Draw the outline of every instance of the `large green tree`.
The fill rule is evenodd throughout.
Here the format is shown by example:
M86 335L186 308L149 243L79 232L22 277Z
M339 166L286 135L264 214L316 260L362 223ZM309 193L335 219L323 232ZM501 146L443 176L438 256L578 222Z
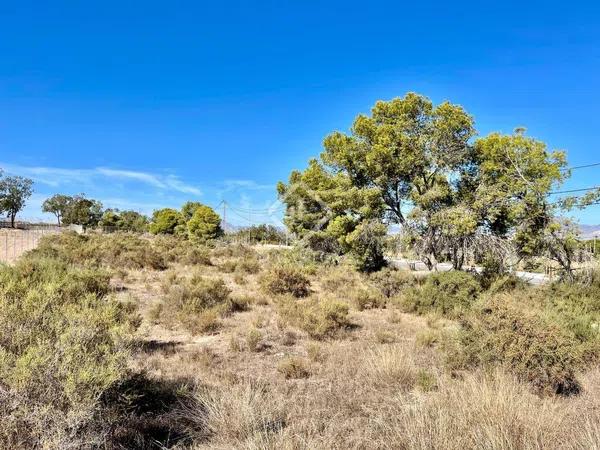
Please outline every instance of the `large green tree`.
M62 217L62 223L66 225L74 224L75 225L80 225L87 229L95 227L98 225L103 215L103 206L101 202L97 200L87 198L84 193L71 197Z
M185 223L183 216L179 211L171 208L165 208L154 211L152 220L149 226L149 231L154 234L175 234L177 227Z
M190 237L197 238L204 241L214 239L222 235L223 231L221 227L221 218L212 208L206 205L201 204L196 207L191 218L187 223L187 229Z
M288 184L280 184L278 190L287 207L285 221L290 230L301 235L309 230L325 230L336 237L343 247L352 242L365 242L365 232L376 228L361 226L364 221L383 220L387 223L399 224L413 247L431 268L441 259L449 258L457 269L463 266L466 256L475 248L483 249L488 244L514 235L521 255L533 254L541 243L544 229L553 213L547 199L548 193L565 178L565 158L562 152L549 152L544 143L525 136L522 129L511 135L494 134L475 140L474 119L460 106L446 102L436 105L423 96L409 92L405 97L376 103L369 115L358 115L349 133L335 132L326 137L320 160L313 160L304 172L293 171ZM383 210L375 208L377 204L383 205ZM361 235L358 241L351 237Z
M61 226L61 219L66 213L71 201L72 201L72 197L67 195L59 194L55 194L49 198L44 201L42 205L42 211L46 213L50 213L56 216L58 226Z
M27 200L31 195L33 191L33 181L30 179L18 176L4 176L2 172L0 172L0 213L4 213L8 215L12 226L14 229L16 216L24 207Z

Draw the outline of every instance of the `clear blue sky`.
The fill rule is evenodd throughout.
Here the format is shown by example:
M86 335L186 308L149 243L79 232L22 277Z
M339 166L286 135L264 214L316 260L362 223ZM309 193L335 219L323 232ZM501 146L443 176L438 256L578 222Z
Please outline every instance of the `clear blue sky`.
M417 91L438 102L446 99L463 105L475 117L480 135L493 131L511 132L515 126L527 126L529 135L545 140L551 147L568 150L571 165L600 162L600 10L596 2L378 2L328 1L168 2L36 2L0 2L0 167L36 179L36 192L24 215L40 218L39 203L47 194L84 192L109 206L146 211L162 206L178 206L188 198L216 204L223 198L239 208L268 208L275 198L274 183L287 178L291 169L304 167L308 158L321 152L321 139L332 130L347 130L357 112L367 112L374 102ZM600 184L600 167L577 171L565 189ZM600 223L600 205L579 215L583 223Z

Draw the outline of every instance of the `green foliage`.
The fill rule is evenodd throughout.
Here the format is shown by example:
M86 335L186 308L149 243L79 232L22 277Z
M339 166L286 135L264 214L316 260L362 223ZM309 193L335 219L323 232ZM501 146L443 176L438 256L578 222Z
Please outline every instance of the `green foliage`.
M11 225L14 227L16 214L21 211L24 207L28 198L30 197L33 191L32 189L33 181L30 179L18 176L3 176L2 172L0 172L0 214L7 214L11 221Z
M312 337L316 339L323 339L329 337L333 337L340 331L348 328L352 325L348 317L349 309L348 305L342 302L331 299L312 299L301 301L289 297L285 297L279 300L278 307L278 311L282 318L287 321L290 325L297 327L305 331Z
M531 384L541 392L554 393L568 395L579 391L579 384L574 374L582 364L581 348L572 334L546 318L535 310L528 310L520 299L501 295L484 302L478 310L465 321L460 339L462 355L452 355L453 364L460 362L468 366L487 365L500 365Z
M99 223L100 226L104 228L104 230L109 232L120 231L142 233L148 230L149 219L145 216L135 211L120 211L117 209L107 209L104 213Z
M80 194L69 198L67 207L62 218L62 223L66 225L74 224L83 226L85 228L92 228L97 226L102 216L102 203L96 200L86 198L84 194Z
M184 224L184 218L177 210L169 208L165 208L154 211L151 223L150 222L149 231L154 234L175 234L177 226Z
M427 277L422 285L413 287L405 291L401 301L407 311L422 314L430 312L436 312L448 317L455 318L460 317L469 310L480 294L481 288L476 278L468 273L460 271L452 271L431 274Z
M230 290L222 279L211 279L195 274L190 278L176 277L165 287L166 293L164 308L172 314L176 320L192 333L214 331L218 326L218 317L240 309L239 303L230 299Z
M192 217L187 223L187 229L190 236L203 241L214 239L222 235L223 231L221 228L221 217L211 208L209 206L198 204L195 208Z
M373 272L379 270L384 267L387 263L384 257L384 239L387 233L387 227L383 224L372 221L365 221L357 226L353 231L345 235L342 239L358 270L364 272Z
M51 197L45 200L42 205L42 211L46 213L50 213L56 216L58 225L60 226L62 217L66 214L70 202L72 197L65 195L60 194L56 194Z
M187 222L192 219L193 216L197 209L202 207L204 206L201 202L196 202L188 201L183 205L181 209L181 213L185 222Z
M260 284L264 291L270 294L279 295L291 294L295 297L307 297L310 293L310 280L304 275L300 269L293 265L287 264L274 265L264 272L260 278Z
M96 234L82 235L72 232L65 232L60 234L44 236L40 241L37 248L29 253L46 257L57 258L72 264L89 265L97 267L104 266L115 268L126 268L133 269L150 268L160 270L166 269L167 265L164 256L155 250L148 240L134 235L117 233L106 235Z
M349 296L356 308L360 311L368 309L378 308L382 308L386 306L387 298L381 294L378 290L362 288L352 291Z
M295 356L291 356L281 361L276 369L287 379L297 379L306 378L310 376L310 371L307 362L303 359Z
M12 399L10 409L0 405L0 418L3 423L3 430L0 434L0 446L4 448L10 443L20 442L21 448L57 448L76 447L86 441L86 436L82 433L98 409L100 396L125 377L130 340L137 323L130 307L108 297L108 277L104 272L87 269L77 269L57 260L26 258L13 267L0 267L0 383L3 393ZM10 426L15 423L20 424L17 429Z
M565 158L562 152L548 152L545 143L524 136L522 129L511 135L492 134L474 142L470 139L476 134L473 119L462 107L446 102L435 106L425 96L409 93L405 97L376 103L369 115L358 115L349 134L335 132L326 137L320 160L311 160L305 172L292 171L287 185L280 182L278 189L280 197L287 207L285 222L291 231L301 237L316 233L321 243L332 243L325 238L332 236L338 240L344 252L352 252L359 266L367 270L376 270L382 261L379 244L365 245L363 240L354 238L369 221L381 222L385 218L401 225L414 251L431 267L442 259L449 258L456 270L462 267L469 252L494 242L493 238L506 239L513 236L522 256L539 252L545 227L553 212L546 199L548 193L565 178Z
M416 284L416 280L410 272L388 268L385 268L380 271L370 274L369 279L370 283L381 292L381 294L388 298L394 297L398 295L404 290Z
M157 235L151 240L152 246L167 262L177 262L186 265L204 265L208 266L212 265L210 248L198 242L193 242L185 239L181 236L165 235Z
M248 242L266 244L286 244L287 240L286 232L272 225L261 224L259 225L254 225L240 230L234 233L228 234L228 238L232 240L240 240Z

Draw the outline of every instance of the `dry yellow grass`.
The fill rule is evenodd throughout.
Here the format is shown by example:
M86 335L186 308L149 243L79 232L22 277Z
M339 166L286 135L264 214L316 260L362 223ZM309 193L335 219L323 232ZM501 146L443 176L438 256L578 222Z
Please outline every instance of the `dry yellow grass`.
M241 312L223 319L223 328L215 336L185 336L180 348L170 355L150 357L153 372L167 378L189 377L197 383L195 409L184 411L200 423L204 432L195 435L192 447L198 449L343 449L352 448L405 449L563 449L600 448L600 400L595 387L600 379L600 372L591 372L582 377L583 393L573 398L541 397L533 393L530 386L501 371L462 373L455 379L445 368L441 351L436 345L443 333L456 327L454 322L433 317L419 317L392 309L351 310L349 317L355 327L344 335L316 341L300 329L290 329L287 323L278 319L276 301L265 299L255 275L246 275L247 285L235 284L234 274L224 274L214 267L205 267L206 275L222 276L234 294L257 299L248 312ZM332 279L338 276L347 281L341 272L329 271L322 283L317 274L310 279L316 295L331 295L350 306L354 305L351 293ZM235 351L230 344L232 335L241 340L242 350L248 347L248 336L258 335L253 330L260 330L261 351ZM351 289L369 288L367 279L352 275ZM301 376L287 375L298 369Z
M156 448L225 449L533 449L600 449L600 368L579 375L583 392L574 397L537 396L529 385L498 369L452 372L447 367L443 348L445 336L456 332L458 322L436 316L420 316L404 313L390 300L412 282L407 275L396 273L380 295L384 303L356 302L356 293L376 289L372 284L377 278L347 272L347 267L328 268L308 275L312 292L309 298L281 298L264 292L256 262L267 268L268 251L237 248L220 248L210 256L212 265L171 264L168 271L137 269L118 274L119 298L136 301L143 320L137 335L139 343L129 365L133 373L141 373L158 386L176 390L176 400L165 410L145 412L161 432ZM218 316L219 327L203 333L203 327L186 328L186 320L168 316L171 287L195 275L207 280L221 280L237 306ZM329 319L342 309L344 317L342 332L315 333L323 317ZM293 315L281 314L282 302L291 302ZM330 311L327 301L338 305Z

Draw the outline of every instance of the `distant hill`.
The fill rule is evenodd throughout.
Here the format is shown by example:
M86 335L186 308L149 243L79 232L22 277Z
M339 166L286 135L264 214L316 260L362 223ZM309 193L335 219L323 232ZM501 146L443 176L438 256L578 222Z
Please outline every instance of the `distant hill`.
M587 239L600 238L600 225L585 225L581 224L579 226L581 233L582 238Z

